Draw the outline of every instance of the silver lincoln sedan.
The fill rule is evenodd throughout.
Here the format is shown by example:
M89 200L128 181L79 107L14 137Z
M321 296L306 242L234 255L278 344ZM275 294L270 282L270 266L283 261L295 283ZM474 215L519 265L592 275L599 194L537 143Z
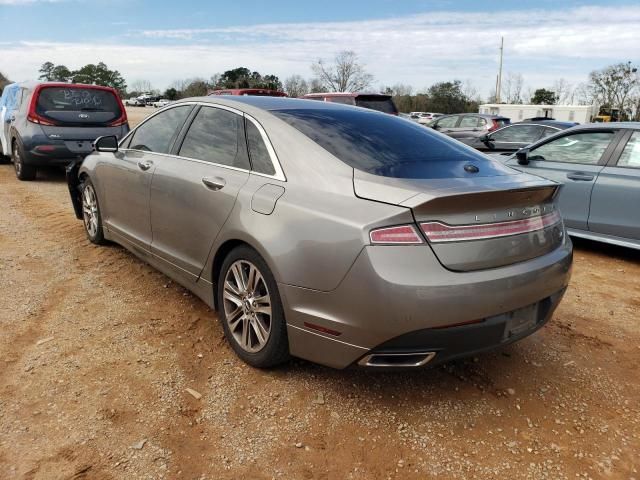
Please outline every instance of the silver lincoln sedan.
M309 100L265 97L207 97L181 100L153 114L118 143L114 137L102 137L95 142L95 152L68 169L68 183L75 211L92 243L117 242L193 292L218 312L226 337L238 356L254 367L271 367L295 356L340 369L354 365L373 368L418 367L476 353L519 340L547 323L565 292L571 273L572 247L555 204L559 184L509 168L441 134L404 119L361 108Z

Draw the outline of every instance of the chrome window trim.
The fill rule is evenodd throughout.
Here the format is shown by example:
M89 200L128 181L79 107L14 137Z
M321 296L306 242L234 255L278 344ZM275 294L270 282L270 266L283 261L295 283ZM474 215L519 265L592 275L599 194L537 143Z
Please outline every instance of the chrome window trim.
M246 172L255 175L285 182L287 181L279 160L266 131L258 121L248 114L232 107L215 103L194 101L190 101L169 105L160 109L149 116L133 129L119 142L119 149L124 152L131 151L147 153L166 157L182 159L204 164L216 166L242 172ZM169 109L186 105L192 105L219 108L236 114L251 121L257 128L266 146L275 171L275 175L270 175L257 172L250 169L239 168L214 162L177 155L126 148L120 148L121 145L143 125L157 115Z
M256 172L252 170L252 174L275 179L286 182L286 177L282 169L280 162L269 138L268 135L262 125L253 117L245 113L244 117L252 123L258 130L266 147L270 157L270 159L275 171L275 175L272 175ZM247 144L247 150L248 148L248 142Z

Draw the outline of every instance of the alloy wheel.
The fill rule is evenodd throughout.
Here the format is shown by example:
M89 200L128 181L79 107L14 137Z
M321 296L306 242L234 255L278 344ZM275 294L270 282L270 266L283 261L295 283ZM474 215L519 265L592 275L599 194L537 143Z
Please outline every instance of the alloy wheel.
M264 277L254 264L246 260L236 260L228 269L225 276L223 294L225 319L231 333L239 346L246 352L253 353L260 351L267 343L271 334L272 318L271 298Z
M98 205L95 191L91 185L85 185L82 196L82 207L84 224L87 232L91 238L97 237L98 229L99 216L98 211Z

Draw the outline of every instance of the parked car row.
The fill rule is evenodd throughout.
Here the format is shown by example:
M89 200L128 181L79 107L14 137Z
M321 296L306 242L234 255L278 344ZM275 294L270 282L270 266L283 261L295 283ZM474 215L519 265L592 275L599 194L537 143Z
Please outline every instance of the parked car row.
M10 145L18 179L33 179L38 163L68 164L67 177L73 208L92 243L116 242L183 285L217 311L228 341L240 358L255 367L271 367L295 356L340 369L354 365L370 368L413 368L445 361L514 342L541 328L550 318L565 292L571 273L572 247L560 213L566 213L569 233L640 248L639 215L631 210L638 202L640 174L640 125L567 127L538 121L511 125L508 118L471 114L435 118L433 129L399 118L390 96L363 94L312 94L307 100L265 95L219 94L171 102L129 132L125 110L115 91L104 87L46 83L21 85L10 129ZM536 134L537 143L519 150L513 157L486 155L455 139L499 146L499 131L520 128L510 134L518 140ZM618 212L607 211L602 204L611 199ZM576 182L573 189L561 183ZM619 207L624 198L630 207Z

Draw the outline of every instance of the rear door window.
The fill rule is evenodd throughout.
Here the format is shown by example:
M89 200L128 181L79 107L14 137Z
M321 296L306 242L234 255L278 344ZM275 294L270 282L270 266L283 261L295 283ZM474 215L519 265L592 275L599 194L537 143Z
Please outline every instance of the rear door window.
M464 116L461 120L459 126L459 128L465 128L469 129L472 128L476 128L478 125L478 117L470 116Z
M253 172L269 175L274 175L276 172L266 145L258 128L250 120L246 120L245 124L247 143L252 169Z
M617 164L617 166L621 167L625 167L636 168L640 169L640 132L636 132L633 133L625 147Z
M131 149L159 153L168 154L174 141L193 107L189 104L168 109L157 114L139 126L135 131L129 144Z
M559 130L552 128L547 127L543 127L543 130L540 139L548 137L555 134L556 132L557 134Z
M438 127L443 128L451 128L455 127L458 121L459 117L452 116L450 117L442 117L444 118L438 120L436 124Z
M583 132L564 136L553 140L530 151L530 160L539 160L578 164L597 165L614 137L614 132Z
M511 125L513 126L508 126L492 134L491 139L498 142L517 143L531 143L539 138L539 136L543 127L536 125Z
M245 155L239 154L239 142L242 129L242 117L235 113L222 109L210 107L202 107L193 121L185 137L179 152L180 156L243 169L249 170L250 166Z
M118 99L112 91L87 87L43 87L38 93L36 104L36 113L57 123L77 125L100 124L104 125L120 117L122 113Z

